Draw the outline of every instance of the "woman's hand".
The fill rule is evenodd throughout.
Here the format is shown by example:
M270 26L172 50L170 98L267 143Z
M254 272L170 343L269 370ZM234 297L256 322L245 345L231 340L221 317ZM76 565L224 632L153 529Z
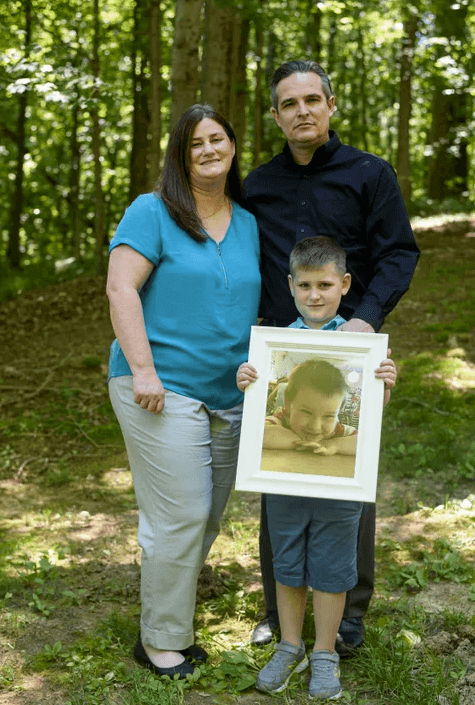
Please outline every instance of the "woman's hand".
M258 374L255 368L247 362L241 364L237 371L236 378L237 385L240 391L244 391L249 384L256 381L258 377Z
M137 372L133 376L133 380L134 402L138 404L141 408L154 414L158 414L163 410L165 397L163 385L156 373L155 368L154 370Z

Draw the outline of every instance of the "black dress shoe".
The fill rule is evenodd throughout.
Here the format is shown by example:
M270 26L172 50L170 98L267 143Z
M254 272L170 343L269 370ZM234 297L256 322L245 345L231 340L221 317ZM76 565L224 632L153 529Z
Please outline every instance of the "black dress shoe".
M361 618L350 618L348 619L342 619L339 629L335 645L335 649L342 660L351 658L356 655L357 650L364 644L365 631L364 624Z
M160 667L154 664L149 658L144 649L140 637L134 648L134 656L138 663L144 666L154 673L159 676L167 676L172 679L177 673L180 679L185 679L188 674L192 674L194 671L194 666L187 661L186 660L178 665L173 667Z
M261 621L258 624L254 630L251 637L251 644L262 646L270 643L279 630L279 626L275 619L268 615Z
M338 633L335 645L335 650L338 654L341 660L349 659L354 657L359 648L363 645L363 642L354 646L346 644L339 633Z
M203 648L196 644L193 644L185 649L179 651L185 658L191 661L195 661L201 663L206 663L208 656L208 654Z

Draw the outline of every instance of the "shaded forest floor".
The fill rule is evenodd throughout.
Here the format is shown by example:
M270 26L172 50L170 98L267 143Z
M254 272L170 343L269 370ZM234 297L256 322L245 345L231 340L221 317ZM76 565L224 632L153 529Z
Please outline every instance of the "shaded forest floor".
M0 705L61 705L87 703L141 704L168 703L234 702L239 705L271 702L248 686L269 655L247 646L250 632L263 607L258 566L258 495L234 492L219 536L200 579L196 625L198 641L210 646L211 665L193 689L158 691L157 681L135 666L130 654L138 629L140 552L136 544L137 509L121 437L108 400L106 384L108 351L112 337L103 277L93 277L30 292L0 305L0 572ZM354 660L342 664L343 701L371 705L425 702L465 705L475 704L475 488L475 444L472 440L475 384L475 217L464 216L414 223L422 257L412 286L386 324L394 359L400 365L400 379L384 423L378 499L378 578L376 594L367 620L368 644ZM405 694L404 678L384 689L383 655L397 647L394 662L410 668L408 681L432 662L440 671L439 700L421 699L424 689ZM280 701L304 703L305 673ZM243 656L223 669L221 653L236 650ZM369 670L376 671L382 690L367 678ZM311 615L307 615L305 634L311 644ZM437 681L436 667L423 681Z

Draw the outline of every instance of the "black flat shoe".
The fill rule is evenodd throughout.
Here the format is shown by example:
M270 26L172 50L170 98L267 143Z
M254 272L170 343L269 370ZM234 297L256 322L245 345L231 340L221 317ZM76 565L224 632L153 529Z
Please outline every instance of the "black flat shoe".
M155 674L159 676L167 676L172 679L177 673L180 679L185 679L188 674L192 674L194 672L194 668L192 664L185 660L185 661L176 666L166 668L155 665L148 657L144 649L140 637L133 651L136 661L147 668Z
M199 663L206 663L208 656L208 654L203 648L196 644L193 644L185 649L179 651L185 658L191 661L195 661Z

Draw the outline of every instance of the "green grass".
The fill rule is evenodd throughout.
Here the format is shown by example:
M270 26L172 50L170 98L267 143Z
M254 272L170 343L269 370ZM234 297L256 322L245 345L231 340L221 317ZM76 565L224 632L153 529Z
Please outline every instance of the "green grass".
M52 259L34 263L25 263L21 270L13 270L4 266L0 266L0 302L12 300L18 297L21 293L45 287L51 284L56 284L73 280L80 276L90 275L94 274L94 261L90 258L73 262L63 268L59 260L57 267Z
M275 703L282 705L308 705L307 672L295 677L286 692L272 698L254 693L255 676L272 655L272 646L259 650L248 645L250 632L264 609L258 560L259 496L234 491L208 562L210 578L199 595L195 623L196 640L210 651L209 663L197 670L195 681L169 682L137 667L131 653L137 635L140 609L138 553L136 542L137 509L120 431L107 398L104 369L108 350L94 344L103 323L89 319L90 327L57 351L57 361L74 349L45 392L26 403L6 405L0 415L0 479L5 496L0 528L0 650L5 659L0 668L0 687L22 703L22 690L30 677L38 678L48 691L42 700L57 705L221 705ZM475 620L470 615L475 602L475 512L461 508L459 500L474 492L475 446L473 431L474 368L472 334L475 324L475 282L469 248L457 250L457 231L423 233L420 241L432 254L423 255L414 285L395 313L395 325L388 323L400 380L384 416L380 468L382 488L389 488L380 517L395 520L377 541L377 587L366 621L367 641L354 659L342 664L343 705L460 705L464 664L457 649L468 640L475 655ZM41 273L33 268L9 279L0 278L0 298L58 279L51 270ZM420 606L430 590L459 589L465 602L446 602L437 614ZM314 626L309 603L302 633L308 649L313 646ZM51 337L38 349L40 374L47 374ZM71 305L80 307L89 294L77 287ZM12 373L0 382L14 387L24 382ZM437 638L447 636L451 649L437 649ZM399 331L411 315L412 336ZM447 243L454 251L447 257Z
M437 477L448 484L449 489L465 479L472 479L475 473L475 444L473 440L473 394L466 394L465 385L475 385L475 369L457 357L443 357L425 353L400 361L398 385L391 402L386 409L383 424L380 467L389 469L393 478L424 478ZM447 380L454 380L453 389L447 384Z

